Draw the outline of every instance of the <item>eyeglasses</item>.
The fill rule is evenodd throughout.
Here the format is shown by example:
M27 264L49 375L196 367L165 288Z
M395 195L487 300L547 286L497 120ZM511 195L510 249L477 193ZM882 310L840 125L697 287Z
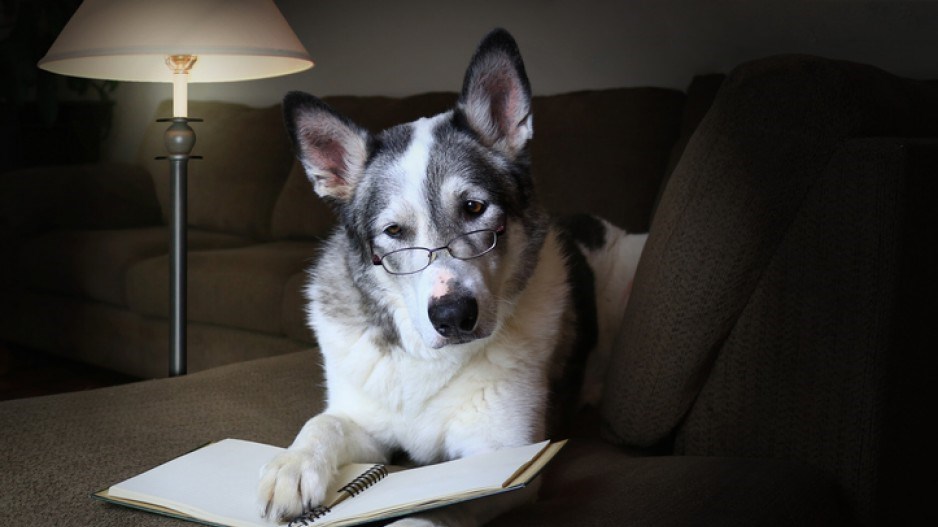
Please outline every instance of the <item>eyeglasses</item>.
M488 229L475 231L460 235L452 240L445 246L434 249L415 247L401 249L390 252L380 257L376 255L373 256L373 264L382 266L389 273L395 275L404 275L417 273L427 268L441 251L447 251L451 257L462 260L468 260L482 256L495 248L499 235L505 232L504 226L497 229Z

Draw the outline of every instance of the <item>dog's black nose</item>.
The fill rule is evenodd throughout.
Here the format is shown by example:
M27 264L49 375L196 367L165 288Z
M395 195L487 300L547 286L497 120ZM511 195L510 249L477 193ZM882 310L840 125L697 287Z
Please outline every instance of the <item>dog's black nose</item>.
M466 336L474 330L478 316L478 305L476 299L470 296L456 295L446 295L430 303L428 310L429 318L435 329L442 336L448 338Z

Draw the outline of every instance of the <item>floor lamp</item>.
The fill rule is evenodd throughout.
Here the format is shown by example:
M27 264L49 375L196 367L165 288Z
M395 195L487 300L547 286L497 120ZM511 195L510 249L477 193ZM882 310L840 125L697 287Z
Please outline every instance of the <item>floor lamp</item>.
M186 373L186 284L187 168L196 135L188 123L200 120L187 117L187 85L193 82L221 82L257 79L295 73L313 67L310 57L272 0L84 0L39 64L42 69L63 75L111 80L173 83L173 118L158 120L171 123L164 136L168 155L159 157L169 161L171 178L170 259L170 376Z

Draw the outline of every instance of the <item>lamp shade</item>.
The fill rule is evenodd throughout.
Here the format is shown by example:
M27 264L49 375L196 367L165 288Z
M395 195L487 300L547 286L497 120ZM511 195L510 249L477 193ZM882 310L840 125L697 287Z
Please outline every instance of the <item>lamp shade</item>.
M84 0L40 63L39 67L51 72L72 76L125 81L173 82L172 72L165 61L169 55L188 55L198 57L189 73L188 82L219 82L257 79L295 73L313 67L312 60L272 0Z

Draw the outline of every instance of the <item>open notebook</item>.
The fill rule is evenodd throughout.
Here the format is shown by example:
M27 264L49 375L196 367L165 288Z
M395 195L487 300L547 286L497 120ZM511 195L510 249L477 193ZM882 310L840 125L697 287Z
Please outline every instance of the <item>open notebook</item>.
M326 526L339 527L395 517L521 488L536 476L566 442L545 442L487 453L438 464L400 470L373 464L343 466L328 491L325 505L295 520L291 525ZM191 452L94 494L97 499L196 522L227 527L249 527L278 525L259 518L256 495L261 467L284 449L244 440L226 439Z

